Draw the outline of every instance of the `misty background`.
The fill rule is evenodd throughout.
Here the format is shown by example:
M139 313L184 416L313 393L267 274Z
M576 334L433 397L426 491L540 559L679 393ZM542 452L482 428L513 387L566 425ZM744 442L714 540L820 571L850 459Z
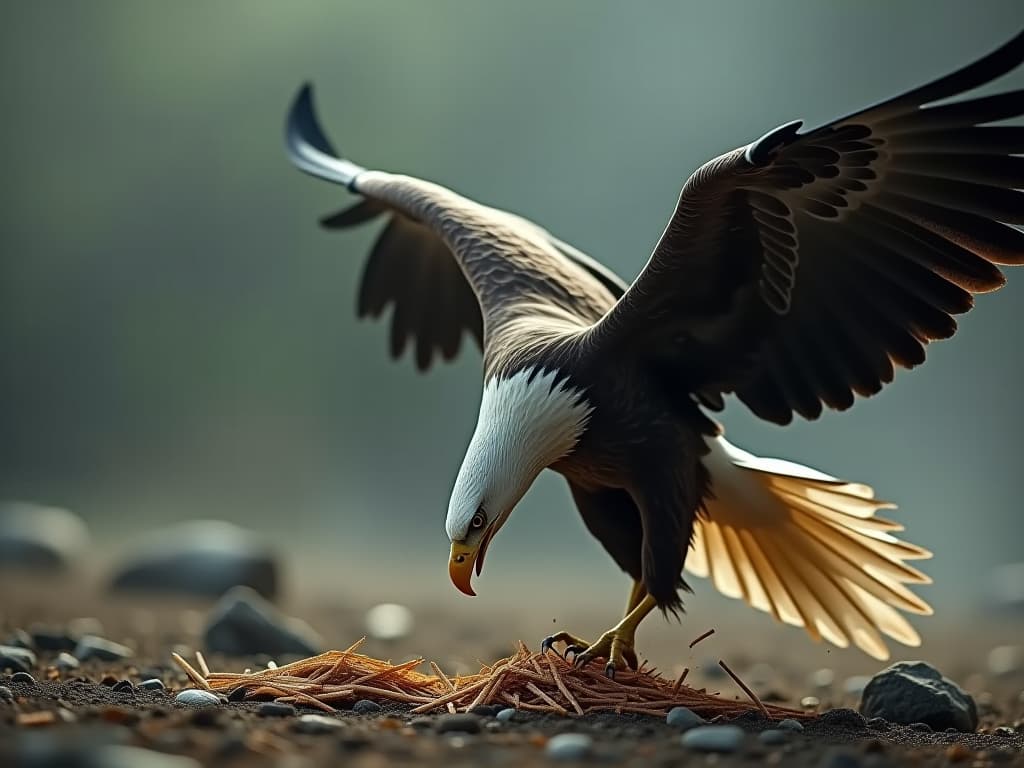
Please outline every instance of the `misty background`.
M1007 41L1024 23L1020 0L980 3L520 2L61 2L5 2L0 37L0 498L33 500L75 509L92 528L99 571L160 526L197 517L232 520L275 540L293 590L366 594L400 602L424 595L470 622L476 605L522 604L524 584L540 614L570 619L574 605L600 606L614 619L624 604L628 583L584 529L560 477L544 474L491 549L475 602L457 595L448 581L443 523L450 489L477 416L480 357L466 339L458 362L418 375L410 359L389 361L386 324L355 321L354 300L362 264L380 224L342 233L319 230L316 218L354 202L345 191L299 174L281 149L284 112L303 81L315 83L321 117L335 145L360 164L429 178L483 202L524 214L632 279L647 260L687 175L705 161L792 119L823 122L951 71ZM972 610L989 599L991 566L1021 559L1021 460L1024 276L1010 270L1008 287L979 301L954 340L929 347L929 362L849 412L781 428L759 422L734 401L722 417L731 440L756 453L792 459L874 487L881 497L897 501L908 539L936 552L924 567L938 582L920 591L942 611ZM696 621L711 622L735 607L703 585L689 602ZM1022 71L986 90L1024 88ZM931 620L914 621L928 639Z

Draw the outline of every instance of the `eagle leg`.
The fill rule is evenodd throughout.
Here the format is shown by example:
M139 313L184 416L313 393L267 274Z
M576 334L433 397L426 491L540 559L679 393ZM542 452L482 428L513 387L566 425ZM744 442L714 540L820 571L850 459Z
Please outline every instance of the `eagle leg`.
M651 596L645 594L631 611L614 627L606 632L594 643L574 654L573 664L577 667L581 667L598 658L606 659L605 674L610 678L614 678L616 671L628 667L635 670L639 666L635 648L635 635L637 628L642 621L657 605L656 600Z
M575 656L587 649L592 644L568 632L560 631L545 638L541 643L541 654L551 650L559 651L553 646L557 643L562 643L566 646L564 654L559 654L566 658L570 653ZM628 616L639 604L647 594L646 589L641 581L634 581L632 585L626 608L624 613L624 617Z

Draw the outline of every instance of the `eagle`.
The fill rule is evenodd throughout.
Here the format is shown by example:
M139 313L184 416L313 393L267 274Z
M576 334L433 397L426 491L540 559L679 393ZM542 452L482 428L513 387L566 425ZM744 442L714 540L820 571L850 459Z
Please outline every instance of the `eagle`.
M544 468L563 475L583 523L632 582L624 617L592 643L564 631L543 640L579 666L602 659L607 675L637 664L634 633L653 610L679 615L685 572L710 579L719 591L842 648L852 644L879 660L890 655L883 636L913 647L921 640L903 613L930 615L931 607L910 589L931 579L909 563L932 554L893 535L904 527L876 513L893 505L876 498L872 488L787 461L756 456L728 442L715 416L731 394L760 418L783 426L798 416L809 420L879 392L900 369L922 364L927 343L952 336L975 295L996 290L1006 282L999 266L1024 264L1024 126L992 124L1024 115L1024 89L975 98L963 94L1014 69L1024 61L1023 31L994 52L942 78L811 130L791 121L704 164L685 181L672 216L644 267L632 284L535 223L419 178L363 168L335 152L315 117L311 85L301 87L286 119L286 149L294 166L360 196L355 205L321 220L332 230L387 218L365 265L357 300L358 316L378 317L391 305L390 352L396 358L411 344L419 370L455 357L467 332L484 353L479 416L452 490L446 518L450 579L467 596L491 542Z

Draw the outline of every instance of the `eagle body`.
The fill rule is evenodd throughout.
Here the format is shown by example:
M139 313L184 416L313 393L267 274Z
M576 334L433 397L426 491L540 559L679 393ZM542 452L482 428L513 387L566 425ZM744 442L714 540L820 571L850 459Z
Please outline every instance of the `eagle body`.
M755 456L727 442L715 417L730 393L759 417L780 424L848 407L892 381L896 370L921 364L930 341L951 337L974 295L997 289L1006 281L998 265L1024 264L1024 127L998 123L1024 115L1024 90L977 98L963 95L1024 62L1023 32L997 50L954 73L812 130L790 122L703 165L684 184L673 215L643 270L631 284L532 221L486 206L425 180L362 168L337 154L315 119L309 86L296 97L286 129L289 156L299 169L347 188L362 201L322 222L329 228L345 228L383 217L387 221L366 263L357 303L358 315L376 317L391 305L390 349L396 358L411 344L417 366L426 371L435 358L452 359L468 334L483 350L483 384L478 421L453 487L445 527L452 544L449 571L456 586L469 595L489 544L541 470L563 474L582 521L634 583L625 618L593 645L560 633L582 659L606 655L610 667L635 661L632 633L650 610L680 611L684 569L711 580L721 592L839 646L855 645L879 659L889 656L883 635L912 646L920 639L901 612L928 614L932 609L907 586L930 581L908 562L931 554L894 536L903 526L875 514L893 505L875 498L873 490L792 462Z

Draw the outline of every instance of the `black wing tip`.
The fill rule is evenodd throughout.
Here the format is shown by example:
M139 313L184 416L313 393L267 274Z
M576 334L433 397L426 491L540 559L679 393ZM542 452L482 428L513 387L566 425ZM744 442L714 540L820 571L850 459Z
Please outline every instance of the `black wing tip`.
M294 150L300 142L305 142L321 152L336 157L337 153L323 132L316 114L312 82L306 81L299 89L289 110L286 122L286 142L290 149Z
M749 145L744 153L745 161L754 166L763 166L769 163L777 151L796 140L799 136L799 130L803 124L803 120L796 120L781 125L771 130Z

